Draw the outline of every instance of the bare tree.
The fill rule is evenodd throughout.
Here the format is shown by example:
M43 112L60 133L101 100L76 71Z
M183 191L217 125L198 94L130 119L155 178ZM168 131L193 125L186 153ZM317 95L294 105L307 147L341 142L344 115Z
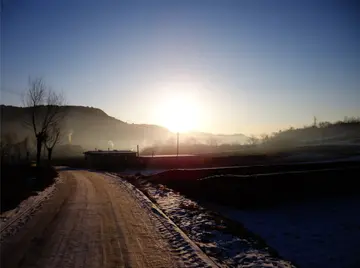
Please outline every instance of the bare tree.
M252 135L248 138L247 142L249 146L250 145L254 146L258 144L259 143L259 139L254 135Z
M319 122L318 126L319 124L319 128L326 128L332 125L330 124L332 123L325 121L323 122Z
M27 119L25 123L27 126L33 129L36 139L36 162L38 166L40 164L40 160L42 144L45 142L49 134L49 130L54 126L59 126L65 115L64 110L64 98L62 94L58 94L49 89L40 77L33 80L29 80L29 87L24 97L24 106L31 108L30 118Z
M217 147L218 145L218 140L214 137L212 136L208 138L207 143L209 146L213 147Z
M313 118L313 127L316 128L317 126L317 118L315 115Z
M264 133L260 135L260 138L263 144L266 144L269 140L270 139L268 134Z
M48 155L48 159L50 163L50 160L51 162L53 149L58 142L59 142L61 134L61 127L56 124L51 124L48 128L46 133L45 136L44 144L46 149L47 149Z

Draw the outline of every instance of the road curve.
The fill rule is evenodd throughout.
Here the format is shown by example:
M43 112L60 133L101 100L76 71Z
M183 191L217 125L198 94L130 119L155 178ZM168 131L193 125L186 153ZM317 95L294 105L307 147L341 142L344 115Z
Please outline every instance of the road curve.
M183 266L177 258L172 253L167 242L160 234L148 212L142 207L140 202L128 191L116 186L113 180L105 179L106 175L93 172L77 170L68 170L59 172L65 183L53 204L49 204L33 223L28 226L26 232L10 244L11 252L9 251L2 257L5 267L99 267L176 267ZM22 247L23 253L18 252Z

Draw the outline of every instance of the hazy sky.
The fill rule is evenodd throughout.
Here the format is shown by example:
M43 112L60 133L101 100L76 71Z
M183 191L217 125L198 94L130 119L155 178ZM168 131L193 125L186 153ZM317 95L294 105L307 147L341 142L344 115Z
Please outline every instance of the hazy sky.
M70 104L98 107L116 118L133 123L149 123L160 124L170 127L171 115L183 114L186 120L193 122L192 126L198 130L219 133L254 133L271 132L280 128L310 124L314 115L320 120L337 120L347 116L360 116L360 5L358 1L272 1L240 0L230 1L174 0L158 1L154 0L138 1L62 1L48 0L44 1L4 0L1 16L1 103L16 105L21 104L18 93L27 87L28 77L43 77L52 88L64 92Z

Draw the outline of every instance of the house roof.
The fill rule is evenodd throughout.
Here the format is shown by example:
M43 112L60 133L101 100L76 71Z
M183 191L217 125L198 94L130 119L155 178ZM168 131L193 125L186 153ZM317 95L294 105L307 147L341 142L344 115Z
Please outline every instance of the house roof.
M86 154L93 155L100 154L119 154L117 155L122 154L136 154L136 152L129 150L98 150L94 151L87 151L83 153Z

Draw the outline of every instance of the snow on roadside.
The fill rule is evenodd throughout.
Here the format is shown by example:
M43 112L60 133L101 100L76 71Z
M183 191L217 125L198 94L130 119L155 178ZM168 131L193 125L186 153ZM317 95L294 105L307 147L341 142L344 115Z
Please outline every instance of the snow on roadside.
M2 241L7 237L16 233L35 213L42 206L43 202L49 199L54 194L57 184L61 182L61 178L56 178L54 183L42 191L37 192L36 195L31 196L21 202L18 207L0 214L0 229L1 231L0 236L0 241Z
M281 255L297 264L301 267L326 267L330 268L349 267L360 267L360 215L359 211L360 203L360 197L345 197L341 198L327 199L316 201L312 201L283 205L270 209L251 211L240 210L222 206L214 205L209 207L229 218L243 223L247 228L263 237L269 245L277 250Z
M143 208L149 212L149 215L155 219L154 223L162 236L168 241L173 253L186 267L193 268L201 268L218 267L207 255L202 252L200 248L183 233L154 203L142 192L133 185L125 180L121 179L116 175L105 172L107 178L111 177L116 179L116 185L126 190L139 201Z
M147 183L142 185L142 191L158 204L161 210L193 241L220 267L294 267L291 263L276 256L275 252L263 245L259 245L254 236L245 235L241 236L234 235L228 224L215 216L207 210L203 208L196 203L177 193L163 186L156 187Z
M123 171L122 170L121 175L133 175L140 174L147 176L157 174L168 170L170 169L127 169Z

